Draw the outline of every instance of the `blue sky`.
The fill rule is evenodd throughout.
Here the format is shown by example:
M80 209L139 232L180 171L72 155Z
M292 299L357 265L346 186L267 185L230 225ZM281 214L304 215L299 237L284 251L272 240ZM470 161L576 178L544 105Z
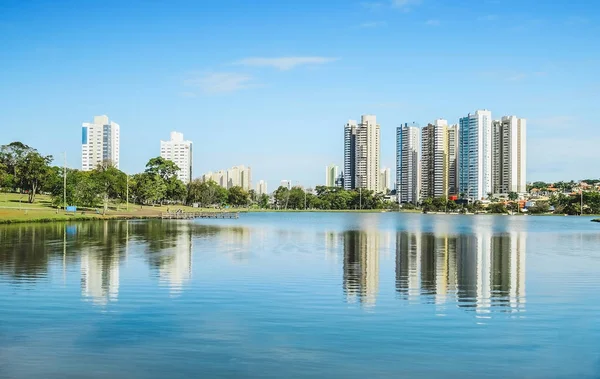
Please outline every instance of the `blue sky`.
M554 180L599 177L600 135L596 114L600 100L600 4L591 1L475 0L285 1L60 1L34 1L0 0L0 144L20 140L56 157L66 150L70 167L80 167L80 123L90 121L94 115L105 114L121 125L121 169L131 173L142 170L146 161L159 153L160 139L168 139L170 130L178 130L195 143L195 175L239 164L252 165L254 182L267 179L271 191L285 178L306 185L322 184L326 164L343 162L343 123L366 113L376 114L381 125L382 167L395 168L395 128L402 122L426 123L442 116L452 122L476 109L489 108L496 119L508 113L528 118L528 180Z

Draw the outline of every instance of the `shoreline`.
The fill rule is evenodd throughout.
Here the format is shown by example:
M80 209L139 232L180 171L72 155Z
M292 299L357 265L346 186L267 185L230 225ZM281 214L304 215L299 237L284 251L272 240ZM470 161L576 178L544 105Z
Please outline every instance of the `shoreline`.
M96 214L82 215L74 215L62 213L47 215L32 215L29 217L8 217L2 218L0 215L0 225L35 223L72 222L97 221L105 221L109 220L114 221L143 220L162 219L160 212L152 214L110 214L100 215ZM400 211L378 210L260 210L244 209L236 210L228 209L227 212L250 213L386 213L409 214L418 214L434 216L444 215L447 216L539 216L545 217L549 216L562 217L566 215L557 215L553 214L543 215L532 215L518 214L514 215L504 214L488 214L484 213L474 214L467 214L436 212L431 212L425 213L418 211ZM593 222L600 223L600 218L590 220ZM594 217L598 215L585 215L589 217ZM571 217L582 217L575 215ZM211 211L218 212L216 209Z

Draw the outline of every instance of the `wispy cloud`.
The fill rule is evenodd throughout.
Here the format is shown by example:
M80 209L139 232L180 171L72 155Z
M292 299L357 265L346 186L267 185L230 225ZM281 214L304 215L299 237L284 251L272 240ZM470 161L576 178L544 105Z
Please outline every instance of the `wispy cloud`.
M375 21L371 22L366 22L359 25L359 27L364 28L372 28L383 27L387 26L387 23L384 21Z
M435 19L429 19L431 20L427 20L425 24L429 26L438 26L440 25L440 21Z
M236 62L234 64L238 65L256 67L270 67L278 69L282 71L289 70L299 66L308 65L317 65L329 63L337 60L337 58L323 57L311 56L313 57L277 57L273 58L255 57L246 58Z
M207 73L190 73L184 81L184 85L190 87L194 87L205 93L212 94L233 92L247 88L251 85L252 77L246 74L231 72L211 72ZM192 92L187 92L188 98L190 93L196 95Z

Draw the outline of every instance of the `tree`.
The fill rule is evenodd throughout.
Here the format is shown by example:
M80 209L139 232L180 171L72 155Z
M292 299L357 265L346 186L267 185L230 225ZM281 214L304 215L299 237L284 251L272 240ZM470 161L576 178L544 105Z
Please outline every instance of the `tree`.
M50 177L52 172L49 165L52 160L52 156L43 156L34 150L30 150L17 164L17 171L19 175L20 189L28 191L28 199L29 203L34 203L36 195Z
M165 196L167 189L163 179L157 174L153 174L145 172L144 173L136 174L131 177L130 185L132 197L141 204L153 204L162 200Z
M488 205L488 213L501 214L507 213L507 210L503 203L493 203Z
M228 201L230 205L240 207L248 205L249 201L249 196L248 192L243 189L242 187L238 186L232 186L228 191Z
M289 192L287 208L290 209L304 209L306 196L304 190L299 187L293 187Z
M266 194L261 194L258 199L258 204L260 208L265 209L269 207L269 196Z
M539 201L533 206L531 206L527 208L528 213L533 214L541 214L550 212L550 206L548 202L543 201Z
M518 200L519 197L517 193L515 192L509 192L508 197L509 200L514 201Z
M23 183L24 178L21 174L20 169L24 163L25 157L30 153L38 151L18 141L9 144L0 146L0 161L5 167L6 172L9 176L4 177L4 185L8 184L12 187L13 191L19 189L23 192L24 181Z
M154 174L159 176L165 181L175 176L179 170L179 167L173 162L169 160L165 159L161 157L156 157L150 159L146 165L145 173Z
M166 189L164 197L167 200L178 202L185 200L187 195L187 188L184 183L175 176L173 176L163 181Z
M91 179L97 189L98 193L103 200L104 211L108 211L108 203L109 199L113 199L124 198L127 185L127 175L108 162L104 162L103 164L98 165L98 167L91 172Z
M281 186L273 193L274 198L274 202L277 209L287 209L290 194L290 190L287 187Z
M211 180L205 182L199 179L194 180L188 185L186 202L190 205L195 203L199 203L203 207L215 205L222 205L226 203L228 198L228 190L220 186L215 182Z
M256 191L253 189L248 190L250 201L254 203L257 202L258 198Z

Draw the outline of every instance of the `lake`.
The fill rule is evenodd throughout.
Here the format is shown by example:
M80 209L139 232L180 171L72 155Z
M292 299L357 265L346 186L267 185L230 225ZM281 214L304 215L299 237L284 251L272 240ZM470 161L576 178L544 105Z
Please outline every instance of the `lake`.
M587 217L459 216L381 213L248 213L235 220L160 221L102 221L66 224L27 224L0 226L0 378L463 378L600 378L600 226Z

